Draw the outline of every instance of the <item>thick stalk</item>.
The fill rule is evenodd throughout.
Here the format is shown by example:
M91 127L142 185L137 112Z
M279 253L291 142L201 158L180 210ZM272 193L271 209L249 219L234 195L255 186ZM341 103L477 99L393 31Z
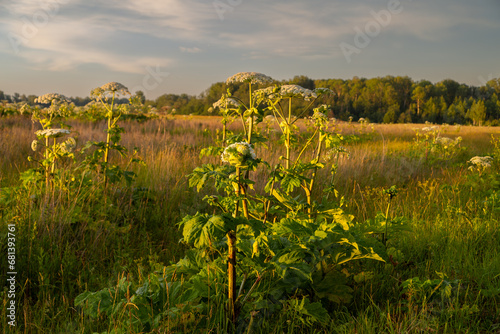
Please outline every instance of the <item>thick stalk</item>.
M286 123L286 132L287 130L286 137L286 165L286 169L289 169L290 165L291 153L291 116L292 98L289 98L289 110L288 119Z
M251 143L252 136L254 121L253 114L251 114L250 117L250 121L247 139L247 141L250 145ZM252 96L252 90L251 83L249 83L249 106L251 111L253 109Z
M46 137L45 148L45 169L46 187L48 191L49 183L49 168L48 164L49 152L49 139L50 138Z
M115 95L115 92L113 92L112 102L111 103L111 107L109 113L107 128L107 135L105 148L104 161L104 187L106 190L107 186L107 170L109 151L111 135L110 130L112 126L111 119L112 121L113 115L113 111Z
M317 167L313 169L313 171L309 185L306 191L307 198L307 202L309 206L308 211L309 215L312 212L311 207L312 202L311 197L312 192L316 175L317 173ZM321 133L320 132L318 146L316 154L314 161L317 163L319 160L321 154L323 137Z
M228 317L234 324L236 320L235 304L236 296L236 289L235 285L236 277L236 251L235 247L236 241L236 231L230 231L227 233L228 247L228 297L229 301L228 310ZM241 174L240 167L236 167L237 181L237 185L235 188L237 198L235 202L235 210L232 217L236 218L238 214L239 208L239 199L241 192Z
M227 233L228 245L228 291L229 307L229 311L228 318L232 321L233 325L236 321L235 303L236 297L236 269L235 271L236 263L236 250L235 246L236 242L236 235L234 231L230 231Z

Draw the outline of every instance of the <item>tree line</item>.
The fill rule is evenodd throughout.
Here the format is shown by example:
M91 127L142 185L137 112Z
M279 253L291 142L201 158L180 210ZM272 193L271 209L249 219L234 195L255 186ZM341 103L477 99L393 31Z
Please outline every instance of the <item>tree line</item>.
M500 78L490 80L482 86L469 86L450 79L446 79L435 84L427 80L415 81L407 76L389 76L372 78L332 79L314 79L301 75L288 80L276 81L275 84L296 84L309 89L324 87L331 89L333 93L323 97L314 103L312 107L325 103L331 107L331 117L344 120L364 118L376 123L418 123L429 122L436 123L486 125L500 125ZM229 89L233 96L245 100L248 96L248 85L238 84L229 86L222 82L216 82L198 96L183 94L164 94L154 99L148 100L142 90L134 93L145 105L153 107L161 113L205 115L214 114L212 106ZM34 106L36 95L5 94L0 90L0 102L24 102ZM90 97L73 97L69 99L77 106L83 106L91 101ZM299 114L310 102L296 101L294 112ZM127 98L117 102L128 103Z

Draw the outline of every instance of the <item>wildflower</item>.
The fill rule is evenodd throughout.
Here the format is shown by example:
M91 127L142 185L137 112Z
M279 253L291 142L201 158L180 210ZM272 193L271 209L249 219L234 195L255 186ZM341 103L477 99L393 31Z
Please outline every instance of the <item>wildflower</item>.
M71 153L76 146L76 142L74 138L69 138L64 142L60 145L60 147L62 152L67 154Z
M436 143L440 145L446 146L454 142L455 141L450 138L446 137L437 137L435 140Z
M68 102L68 99L64 96L60 94L56 93L50 93L48 94L42 95L35 99L34 101L35 103L44 104L52 104L54 100L54 103Z
M100 87L103 91L115 92L122 91L128 94L130 94L127 87L126 88L123 84L115 82L110 82Z
M328 117L322 112L318 110L320 108L316 108L315 110L314 108L314 113L311 118L317 126L321 126L326 124L328 121Z
M254 161L256 157L254 150L251 145L245 142L239 142L230 145L224 149L223 154L222 152L221 158L222 162L228 163L236 167L243 167L248 165L248 163Z
M237 82L255 84L261 84L270 83L274 80L272 78L261 73L253 72L240 72L230 77L226 80L226 84Z
M61 137L70 133L70 131L66 129L59 129L56 128L52 129L48 129L36 131L35 133L38 137L51 138L56 138Z
M469 163L475 166L469 166L469 170L473 171L475 169L480 170L480 171L491 167L491 162L492 164L493 158L490 156L482 156L484 157L478 156L476 156L471 158L468 162Z
M365 118L359 118L358 121L360 123L365 123L366 122Z
M311 90L305 88L298 85L283 85L280 89L280 95L284 97L300 97L307 101L311 99L312 98L317 98L317 94Z
M433 126L429 127L425 127L421 129L422 131L427 132L436 131L440 128L437 126Z
M110 94L110 93L118 95L130 95L130 93L127 87L122 84L115 82L110 82L106 84L92 90L91 93L91 97L95 98L99 98Z
M239 102L233 98L228 98L224 97L213 103L213 108L225 108L231 106L236 107L236 108L240 106L240 102Z
M31 149L36 152L38 147L38 140L33 140L31 144Z

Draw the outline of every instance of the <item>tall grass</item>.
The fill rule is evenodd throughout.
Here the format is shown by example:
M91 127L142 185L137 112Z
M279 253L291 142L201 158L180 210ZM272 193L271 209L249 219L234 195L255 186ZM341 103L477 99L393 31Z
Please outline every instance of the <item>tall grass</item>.
M326 326L309 327L299 323L289 314L284 313L258 330L263 333L300 332L349 333L500 333L500 237L498 184L493 170L480 177L468 171L466 162L471 156L492 154L491 134L498 134L499 128L456 126L441 126L441 135L454 138L461 135L465 150L452 159L440 161L431 159L416 148L415 129L423 125L376 125L337 123L334 128L348 139L356 135L358 140L348 140L345 145L349 153L334 161L339 165L334 178L339 197L330 200L342 202L346 211L354 215L356 224L375 224L377 213L385 212L389 201L383 189L396 185L399 191L391 204L391 217L402 217L411 227L411 232L394 232L387 245L396 250L390 264L365 264L372 278L355 285L353 302L335 308L331 313L332 323ZM32 167L26 156L33 154L30 148L36 126L28 118L17 116L0 119L0 173L1 192L11 191L13 199L8 207L0 207L2 246L0 279L5 283L6 253L4 238L7 223L16 220L18 231L18 325L14 331L6 324L5 306L0 312L1 332L40 333L81 333L102 332L110 329L104 318L92 323L73 303L75 296L84 291L115 285L118 277L124 277L138 284L148 279L148 275L184 255L177 224L183 216L208 209L202 199L206 195L189 188L186 175L203 162L217 162L218 158L199 158L200 150L211 144L220 126L218 117L170 117L142 122L124 121L119 124L125 129L121 143L131 151L136 149L146 164L132 167L137 174L133 189L118 185L112 189L113 203L103 202L97 189L90 188L72 193L62 193L49 197L37 197L35 189L28 189L28 197L21 197L15 187L20 184L19 173ZM79 147L88 140L103 140L106 124L71 120ZM278 133L265 149L261 149L256 154L272 166L284 153L277 150ZM439 279L439 272L446 276L441 286L434 285L429 290L420 282L403 289L405 281L419 276L420 281ZM266 170L258 169L255 187L264 187ZM319 184L326 184L331 175L325 171L318 175ZM186 316L181 322L186 330L192 330L193 320ZM272 134L278 129L276 123L260 129ZM4 307L8 299L3 291L0 297ZM164 332L176 332L165 322ZM233 123L230 130L239 131L238 123ZM440 289L451 281L446 294ZM116 154L110 160L122 163ZM83 159L77 153L75 165ZM306 132L306 124L300 123L300 128ZM313 196L322 196L321 188Z

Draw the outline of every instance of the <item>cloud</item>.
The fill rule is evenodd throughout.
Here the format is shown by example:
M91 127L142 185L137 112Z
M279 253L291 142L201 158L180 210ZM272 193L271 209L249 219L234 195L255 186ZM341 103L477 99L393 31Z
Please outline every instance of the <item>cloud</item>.
M105 2L94 0L20 0L6 4L0 14L0 34L11 38L10 46L7 39L2 40L2 51L16 54L34 67L55 70L68 70L84 64L99 64L113 71L129 73L142 73L145 66L173 66L184 61L177 53L199 53L203 51L209 57L210 49L228 50L240 56L239 61L280 57L312 60L343 56L337 46L342 42L352 43L356 27L363 29L367 23L374 20L373 11L387 10L388 1L371 2L323 1L306 2L297 0L223 2L232 7L221 21L211 1L193 0L109 0ZM498 29L500 25L491 18L485 19L483 15L471 15L471 11L478 7L463 1L449 0L438 4L429 0L411 1L401 0L402 13L392 15L390 23L381 29L381 33L393 34L401 38L414 37L421 40L440 41L455 33L453 28L463 24L484 29ZM191 48L185 45L198 45Z
M179 48L181 52L186 53L198 53L202 51L200 48L196 47L192 47L192 48L180 46Z

